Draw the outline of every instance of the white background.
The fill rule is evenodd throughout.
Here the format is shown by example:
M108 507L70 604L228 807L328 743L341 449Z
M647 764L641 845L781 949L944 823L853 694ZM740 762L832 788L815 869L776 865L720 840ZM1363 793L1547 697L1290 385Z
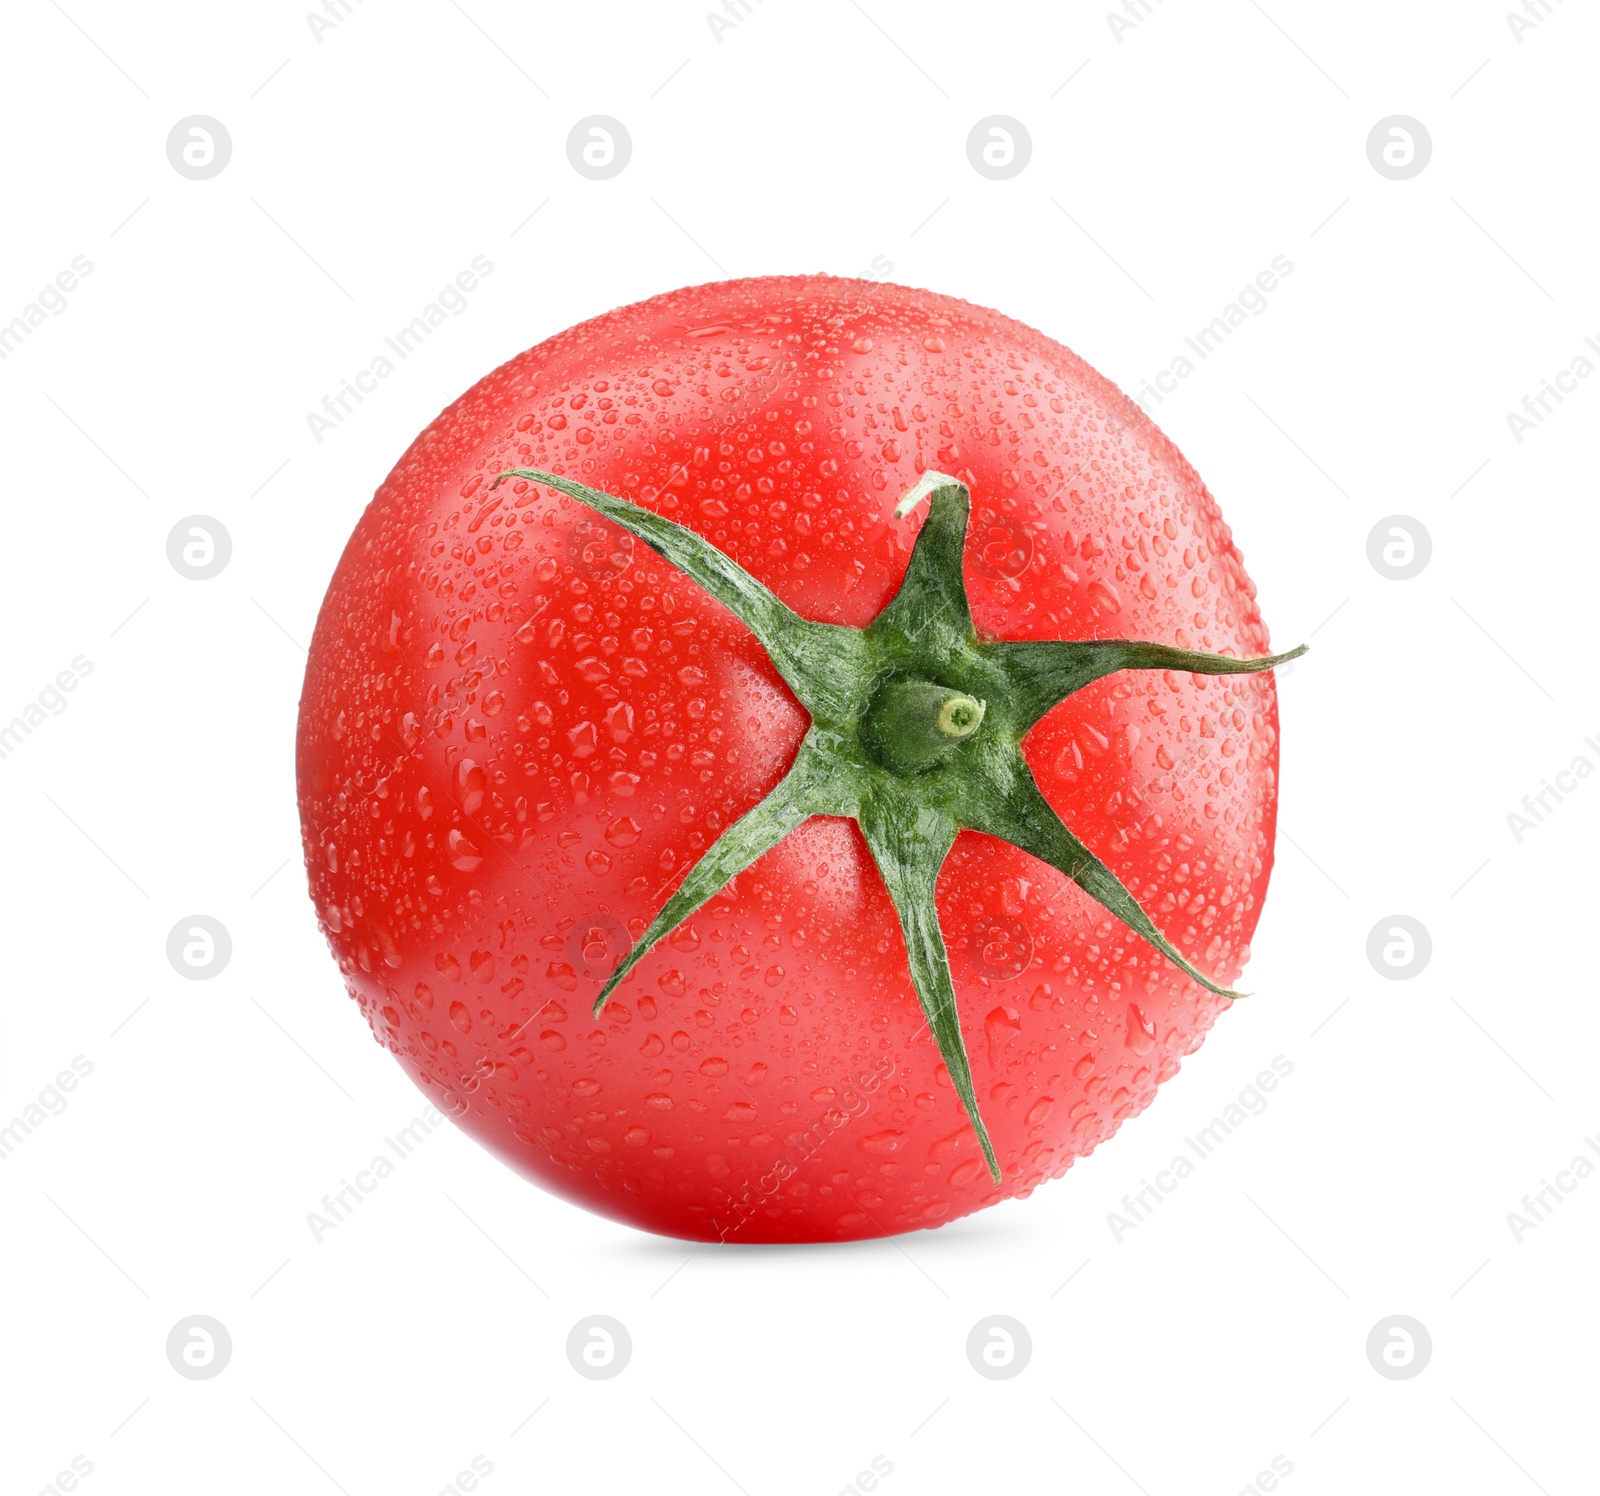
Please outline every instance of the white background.
M1518 40L1495 2L1163 0L1118 41L1100 3L935 6L899 0L761 0L718 40L695 2L535 6L503 0L363 0L317 41L300 5L8 0L2 15L0 323L82 254L94 271L0 366L7 556L0 722L83 656L94 668L0 766L7 857L0 1125L81 1054L93 1072L0 1163L0 1488L41 1493L79 1456L87 1492L442 1493L480 1456L486 1491L840 1493L881 1456L884 1492L1241 1493L1279 1456L1287 1493L1592 1491L1597 1179L1516 1240L1506 1216L1600 1134L1592 929L1600 781L1588 780L1518 843L1506 817L1600 735L1593 643L1596 379L1517 443L1505 417L1596 337L1594 11L1565 0ZM870 272L992 305L1045 330L1133 391L1278 254L1294 265L1268 304L1154 412L1221 499L1280 649L1309 637L1313 653L1284 676L1280 859L1239 1003L1149 1111L1059 1183L939 1231L853 1247L713 1249L638 1235L547 1197L445 1127L319 1244L305 1218L424 1104L354 1012L317 933L300 870L291 749L304 646L337 555L369 495L418 429L492 366L579 319L686 283L779 271ZM478 254L494 269L451 320L320 445L305 418ZM1120 1242L1106 1218L1278 1054L1294 1071L1250 1121ZM232 932L233 960L215 981L183 981L163 953L173 923L198 911ZM613 1381L582 1380L563 1354L569 1327L602 1312L630 1328L634 1359ZM626 122L634 156L612 181L585 181L566 161L568 129L597 112ZM983 1380L965 1360L967 1331L991 1312L1028 1326L1033 1359L1014 1380ZM198 584L167 563L167 532L194 512L220 518L234 540L228 569ZM1021 175L993 183L967 163L968 129L996 112L1025 122L1034 152ZM198 1313L228 1327L233 1359L215 1380L184 1380L165 1358L168 1329ZM1368 930L1398 912L1427 926L1433 959L1412 981L1385 981L1366 959ZM1428 1326L1433 1359L1413 1380L1379 1377L1364 1353L1369 1329L1397 1312ZM1420 176L1392 182L1368 164L1368 130L1396 112L1425 122L1434 154ZM227 125L233 158L211 181L187 181L166 160L168 130L197 112ZM1410 582L1380 577L1365 554L1371 527L1398 512L1427 527L1433 560Z

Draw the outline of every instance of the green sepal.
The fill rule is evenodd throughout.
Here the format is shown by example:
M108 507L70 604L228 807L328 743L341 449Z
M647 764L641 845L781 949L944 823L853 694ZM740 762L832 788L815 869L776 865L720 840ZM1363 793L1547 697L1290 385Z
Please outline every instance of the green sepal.
M979 647L984 658L997 662L1013 685L1012 709L1020 726L1030 726L1056 705L1095 680L1124 669L1167 670L1209 675L1258 673L1299 658L1309 648L1306 644L1284 654L1244 659L1139 641L1117 640L1090 640L1082 641L987 641Z
M1002 1175L978 1106L962 1033L949 962L937 916L935 891L938 874L959 830L954 821L893 792L870 795L860 807L859 824L898 915L912 981L934 1041L975 1132L993 1180L999 1184Z
M1027 764L1019 757L1019 771L1004 799L986 804L965 822L975 829L1010 843L1065 874L1108 911L1207 990L1224 997L1237 998L1247 995L1223 987L1201 972L1169 942L1124 884L1068 829L1040 791Z
M917 537L907 569L895 597L867 627L867 638L905 640L926 650L970 644L976 641L964 582L963 557L970 502L966 488L953 479L943 479L933 486L928 515ZM924 474L924 484L942 475Z
M826 755L813 747L808 737L803 743L790 770L764 799L725 830L694 865L636 943L611 974L593 1004L593 1015L598 1016L615 988L653 946L704 905L737 876L815 813L839 813L843 803L831 782L834 776Z
M680 524L630 502L546 471L518 468L500 473L492 488L512 477L540 483L571 497L642 540L742 621L756 636L787 685L814 716L825 718L847 708L832 685L838 680L841 656L846 663L860 653L858 630L815 622L798 616L770 590L709 541Z

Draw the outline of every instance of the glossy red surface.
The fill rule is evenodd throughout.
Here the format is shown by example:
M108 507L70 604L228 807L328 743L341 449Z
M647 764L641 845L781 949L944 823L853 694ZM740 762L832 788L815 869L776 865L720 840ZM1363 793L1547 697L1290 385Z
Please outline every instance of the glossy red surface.
M646 957L597 1021L588 1012L601 980L692 859L779 780L807 722L750 633L642 544L546 489L492 480L510 465L549 469L667 514L712 540L807 617L862 626L895 592L923 511L897 522L893 504L926 467L960 476L974 496L966 575L979 632L1005 638L1127 637L1254 656L1269 648L1251 586L1214 499L1179 453L1128 399L1063 346L999 314L924 291L816 276L713 283L618 310L556 336L488 375L421 434L376 494L342 557L314 634L297 739L300 801L311 894L334 955L375 1036L457 1123L544 1188L653 1232L740 1242L850 1239L937 1225L1058 1176L1146 1106L1224 1008L1056 872L1006 844L965 832L943 870L938 899L980 1103L1006 1177L996 1189L926 1031L889 901L853 822L809 822ZM1277 715L1271 675L1212 678L1130 671L1092 685L1042 720L1024 746L1039 783L1067 824L1124 880L1178 947L1212 977L1231 982L1244 963L1273 860Z

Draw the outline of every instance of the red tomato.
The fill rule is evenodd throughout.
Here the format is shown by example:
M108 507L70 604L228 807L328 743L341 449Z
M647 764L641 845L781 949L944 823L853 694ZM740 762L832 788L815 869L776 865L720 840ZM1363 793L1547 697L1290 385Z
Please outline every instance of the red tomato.
M918 529L893 508L926 469L953 474L972 493L964 569L974 624L984 640L1136 639L1244 657L1265 654L1268 636L1228 528L1200 478L1136 406L1061 344L996 313L926 292L823 276L713 283L624 308L555 336L488 375L421 434L376 494L343 554L318 622L301 704L297 770L307 868L318 919L374 1035L459 1125L542 1186L615 1219L676 1236L748 1242L850 1239L934 1226L1056 1178L1147 1105L1225 1006L1057 871L1003 840L963 830L942 870L936 896L975 1091L1003 1176L996 1186L919 1007L895 910L854 820L807 820L646 955L595 1019L590 1004L690 864L781 780L809 721L752 633L645 543L547 486L494 479L509 467L552 471L676 520L714 543L807 619L865 627L897 593ZM1180 951L1222 985L1242 969L1273 861L1278 723L1272 677L1129 669L1094 682L1047 713L1022 743L1036 782L1066 825L1111 868Z

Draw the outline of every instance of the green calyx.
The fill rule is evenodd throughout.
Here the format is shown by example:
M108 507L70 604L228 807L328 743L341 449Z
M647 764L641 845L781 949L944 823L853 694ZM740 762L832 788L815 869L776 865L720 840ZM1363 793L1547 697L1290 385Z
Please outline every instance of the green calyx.
M961 744L980 728L987 710L987 703L948 687L924 680L898 677L885 681L860 721L861 743L881 766L899 775L914 774L950 759Z
M895 510L901 518L928 494L931 504L897 595L865 629L812 622L794 613L766 587L698 534L643 508L549 472L513 468L495 480L527 479L566 494L646 542L750 628L812 720L792 765L768 796L727 829L691 869L605 984L594 1005L596 1015L644 954L795 828L811 816L846 816L859 824L900 920L912 980L933 1037L997 1183L1001 1172L977 1104L947 955L935 908L936 877L960 830L971 829L1005 840L1056 868L1209 992L1240 997L1204 975L1168 941L1125 886L1064 824L1042 795L1020 749L1028 730L1056 704L1093 681L1122 669L1157 669L1216 675L1265 671L1306 651L1243 660L1138 641L981 641L972 625L962 567L970 501L964 484L938 473L926 473Z

